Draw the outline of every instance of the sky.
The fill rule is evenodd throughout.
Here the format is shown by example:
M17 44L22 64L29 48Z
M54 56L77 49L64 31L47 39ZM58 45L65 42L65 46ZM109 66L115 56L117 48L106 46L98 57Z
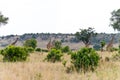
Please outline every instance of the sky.
M113 33L115 32L112 27L109 26L110 22L111 12L120 8L120 0L1 0L0 3L0 10L3 15L10 18L9 19L8 24L0 26L0 36L14 34L21 35L25 33L74 33L81 30L78 29L85 29L89 27L93 27L94 28L96 32L103 33Z

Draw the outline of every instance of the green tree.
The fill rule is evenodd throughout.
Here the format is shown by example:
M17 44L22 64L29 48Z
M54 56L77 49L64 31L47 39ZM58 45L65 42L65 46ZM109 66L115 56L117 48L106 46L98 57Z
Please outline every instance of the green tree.
M80 29L80 32L76 32L75 35L78 40L83 42L87 48L90 44L90 42L91 38L97 35L97 33L95 33L94 28L89 27L88 29Z
M120 9L116 10L115 10L110 14L112 15L110 19L111 23L110 21L110 26L112 26L114 30L120 31Z
M101 51L103 51L103 48L105 45L106 44L104 40L103 40L100 42L101 46Z
M37 46L37 41L36 40L32 38L33 39L29 39L25 41L24 46L27 47L31 47L35 49Z
M4 14L3 16L1 12L0 14L0 26L3 25L7 24L8 22L9 17L8 19L8 17L4 17Z
M110 21L110 26L115 30L120 31L120 9L116 10L115 10L110 14L112 15L110 19L111 23ZM113 35L113 38L114 38L115 35ZM115 39L113 39L113 40L114 40Z
M54 48L57 49L61 49L62 45L63 44L59 41L55 41L54 44Z

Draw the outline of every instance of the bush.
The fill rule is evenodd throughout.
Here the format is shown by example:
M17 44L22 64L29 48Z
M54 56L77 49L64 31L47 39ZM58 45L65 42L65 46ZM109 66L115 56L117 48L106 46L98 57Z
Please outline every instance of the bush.
M62 52L65 53L69 52L70 50L69 46L66 46L62 48Z
M48 52L48 50L46 49L42 49L42 52Z
M110 52L117 51L120 49L113 47L111 49L110 47Z
M37 45L37 41L34 39L29 39L25 41L24 46L27 47L31 47L35 49Z
M76 51L71 51L71 49L68 53L68 55L70 55L74 53Z
M2 51L3 56L3 60L6 61L14 62L19 61L25 61L27 58L29 54L28 53L26 49L27 48L13 46L9 46Z
M90 70L95 71L93 70L97 67L95 66L98 66L98 64L100 57L99 56L94 49L90 48L83 48L78 51L79 52L73 53L71 55L72 63L74 66L77 72L82 71L86 72L86 71Z
M61 61L61 57L63 56L60 50L52 49L48 54L45 60L49 61L55 63L53 62L60 61Z
M41 48L36 48L35 52L36 51L41 52Z
M55 41L54 46L55 49L61 49L62 43L59 41Z
M40 52L48 52L48 50L46 49L36 48L35 51Z
M62 63L64 66L65 67L67 62L65 59Z
M1 55L4 55L4 49L1 49L0 52Z
M30 53L34 52L34 48L30 47L25 47L28 52L29 53Z

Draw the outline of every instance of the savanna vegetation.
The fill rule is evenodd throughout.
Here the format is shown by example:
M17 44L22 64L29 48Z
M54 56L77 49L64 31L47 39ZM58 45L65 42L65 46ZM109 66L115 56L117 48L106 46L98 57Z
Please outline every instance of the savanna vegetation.
M120 78L120 73L119 75L120 69L120 47L110 47L110 51L106 51L105 47L107 42L105 38L102 38L96 42L93 46L89 46L93 44L93 42L92 41L96 39L97 35L98 37L100 35L95 32L94 28L89 27L88 29L80 29L80 32L76 32L75 34L70 34L75 37L73 38L72 36L71 41L75 41L77 42L81 41L84 43L84 47L83 47L78 50L72 50L68 45L63 47L62 43L67 40L64 39L68 37L66 34L62 40L56 40L49 46L53 45L52 46L49 50L38 47L37 44L38 41L35 39L39 36L35 35L32 35L32 38L27 39L24 35L21 40L26 40L23 42L23 46L9 45L6 47L0 50L0 80L49 80L119 80ZM111 21L110 26L115 30L120 31L120 9L113 11L110 20ZM0 14L0 25L5 24L7 24L8 18L3 16L4 15ZM47 36L40 38L46 41L50 36L51 38L50 34L45 35ZM57 37L56 33L55 35L54 33L54 37ZM58 34L62 36L64 35L60 34Z

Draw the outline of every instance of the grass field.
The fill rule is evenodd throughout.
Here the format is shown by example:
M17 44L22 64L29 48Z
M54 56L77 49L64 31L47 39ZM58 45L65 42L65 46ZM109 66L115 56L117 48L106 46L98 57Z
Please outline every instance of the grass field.
M74 72L70 73L66 73L66 69L61 62L54 63L46 62L43 61L47 54L48 53L43 53L34 52L36 53L31 53L27 61L25 62L17 62L13 63L9 62L3 62L2 60L2 56L0 56L0 80L120 80L120 62L118 61L108 61L110 62L105 61L105 57L113 57L111 56L117 53L115 52L98 52L100 56L101 56L103 60L101 61L97 69L93 72L81 73ZM64 56L64 60L67 60L67 65L65 66L68 66L70 62L70 56L66 54Z

